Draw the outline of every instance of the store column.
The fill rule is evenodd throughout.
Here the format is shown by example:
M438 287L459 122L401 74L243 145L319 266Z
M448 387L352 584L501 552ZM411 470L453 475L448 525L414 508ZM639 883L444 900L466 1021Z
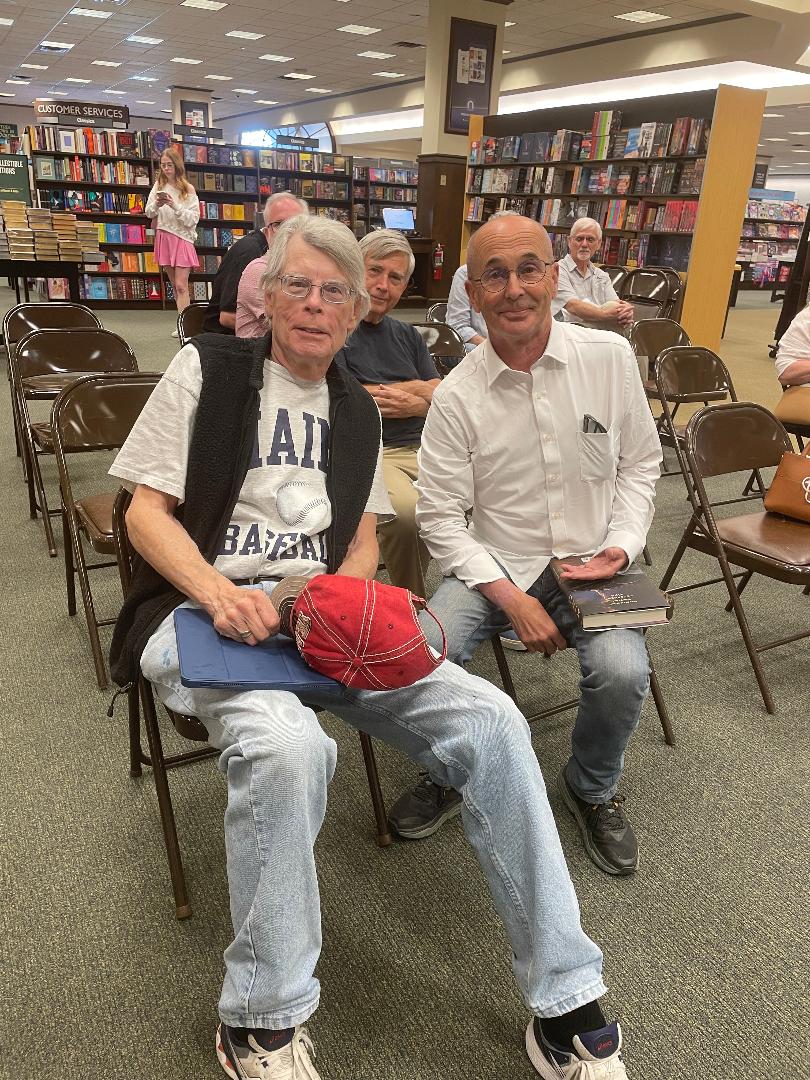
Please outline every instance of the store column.
M446 299L453 275L459 264L466 169L468 119L471 114L488 115L496 111L499 94L504 23L512 0L430 0L428 25L422 151L418 158L419 168L416 226L422 236L431 238L429 267L420 276L420 288L430 300ZM433 257L438 243L444 256L439 278L435 278Z

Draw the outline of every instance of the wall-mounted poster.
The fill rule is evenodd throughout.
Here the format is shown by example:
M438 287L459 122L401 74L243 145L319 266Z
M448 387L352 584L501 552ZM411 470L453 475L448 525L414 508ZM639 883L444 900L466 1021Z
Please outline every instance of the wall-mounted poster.
M205 101L181 100L180 105L181 122L184 127L190 128L203 129L208 128L210 120L209 104ZM197 143L205 143L206 139L202 132L203 137L186 132L186 141Z
M490 111L490 97L497 30L496 25L451 18L450 46L445 124L445 132L467 135L470 115L487 115Z

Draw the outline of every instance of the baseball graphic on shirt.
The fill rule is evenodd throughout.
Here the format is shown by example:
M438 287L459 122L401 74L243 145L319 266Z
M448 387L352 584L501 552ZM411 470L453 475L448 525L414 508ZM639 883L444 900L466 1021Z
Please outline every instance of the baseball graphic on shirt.
M279 516L289 528L312 536L323 530L327 525L330 508L329 503L322 490L306 481L296 480L284 483L278 490L276 496L276 505Z

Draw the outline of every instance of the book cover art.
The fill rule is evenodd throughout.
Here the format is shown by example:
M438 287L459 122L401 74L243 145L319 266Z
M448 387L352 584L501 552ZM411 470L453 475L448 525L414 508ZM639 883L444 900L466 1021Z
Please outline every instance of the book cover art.
M550 565L558 584L581 623L584 630L608 629L623 626L639 627L664 623L672 617L672 600L663 593L642 573L618 574L608 579L589 582L571 582L562 575L563 565L583 565L589 562L587 558L571 556L564 559L552 559Z
M116 133L117 148L119 156L124 157L138 157L137 133L121 131Z
M76 136L74 131L70 129L61 129L58 131L59 145L59 150L66 153L75 153L77 149L76 142Z

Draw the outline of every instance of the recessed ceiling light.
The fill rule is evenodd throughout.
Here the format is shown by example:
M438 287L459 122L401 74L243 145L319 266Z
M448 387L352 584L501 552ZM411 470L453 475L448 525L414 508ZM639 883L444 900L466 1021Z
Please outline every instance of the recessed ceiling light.
M781 142L786 142L787 140L786 138L776 137L770 137L765 139L766 142L776 141Z
M789 134L803 136L810 135L810 131L790 131Z
M649 23L657 21L669 20L671 16L655 12L640 9L613 16L614 18L639 23Z
M239 93L251 95L255 95L258 91L257 90L241 88L233 88L233 93Z
M405 73L401 73L386 71L380 71L372 73L374 76L394 79L396 78L405 77Z
M154 82L158 81L156 77L151 77L142 75L130 76L131 80L150 82Z
M10 19L5 17L0 19L0 25L5 26L10 26L14 24L14 19Z
M83 84L87 84L91 82L91 80L82 78L68 77L64 79L65 82Z
M507 55L511 53L511 50L502 50L502 55Z
M99 66L116 68L121 66L120 62L115 62L103 60L95 60L91 62L94 65Z
M77 7L70 10L67 14L70 15L76 15L102 19L106 19L112 16L113 12L108 12L97 10Z
M773 113L763 113L763 118L783 118L785 114Z
M372 51L366 51L356 54L360 57L364 57L374 59L379 59L379 60L392 58L396 55L391 53Z
M36 70L48 70L48 66L30 63L22 63L18 66L21 68Z
M182 0L181 5L193 8L216 11L220 10L227 6L227 3L216 0Z
M256 99L256 103L270 106L271 105L275 105L279 103L277 100L260 99Z
M505 21L504 26L507 28L515 25L517 24L513 21Z
M40 47L43 47L51 49L68 50L72 49L75 43L69 43L48 40L40 42Z
M54 96L69 96L69 92L66 91L52 90L51 93Z
M306 88L306 92L314 93L319 94L327 94L332 92L331 90L327 89L311 87L310 88Z
M140 35L131 35L124 40L129 43L145 44L150 45L155 45L163 43L163 39L159 39Z
M294 60L294 57L274 54L262 54L257 58L264 60L276 62L288 62Z
M26 86L29 84L29 80L26 78L16 78L12 77L5 80L8 84L22 85Z
M125 96L126 92L124 91L112 89L107 89L103 92L105 93L113 95Z
M225 36L241 39L254 41L263 38L266 34L237 30L232 30L234 31L227 32Z
M203 63L201 60L183 57L174 57L170 58L170 62L179 63L177 64L196 65Z
M172 109L168 108L163 108L161 111L165 113L172 113Z
M281 76L279 78L297 80L310 80L316 78L316 75L294 72L290 72Z
M156 102L147 100L143 100L137 99L136 102L137 104L152 105L156 104Z
M0 91L0 97L8 98L12 98L16 96L15 93L9 92L4 92Z
M338 32L342 32L360 35L369 35L380 32L381 28L377 28L355 24L347 24L347 25L337 28Z
M226 81L232 81L233 77L228 76L216 75L209 74L204 77L209 80Z

